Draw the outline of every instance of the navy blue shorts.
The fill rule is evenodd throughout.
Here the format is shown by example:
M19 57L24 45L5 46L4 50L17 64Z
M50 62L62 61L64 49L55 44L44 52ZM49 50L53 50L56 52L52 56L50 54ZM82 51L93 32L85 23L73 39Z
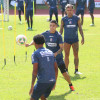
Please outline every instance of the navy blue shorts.
M21 6L17 8L19 10L17 11L22 11L24 14L24 6Z
M89 13L93 14L94 10L94 6L93 8L89 8Z
M81 9L77 8L76 13L76 15L80 15L78 14L84 15L84 9Z
M30 15L31 18L33 15L33 10L26 10L26 16L28 19Z
M31 97L36 100L40 100L39 99L43 94L45 97L46 98L50 95L51 91L53 88L55 84L55 82L51 82L53 83L36 83L36 86L35 84L33 92L31 96Z
M56 14L54 15L58 15L58 11L56 6L55 8L50 8L49 11L50 16L51 15Z
M78 38L73 38L75 39L64 39L64 43L72 44L78 42L79 41Z

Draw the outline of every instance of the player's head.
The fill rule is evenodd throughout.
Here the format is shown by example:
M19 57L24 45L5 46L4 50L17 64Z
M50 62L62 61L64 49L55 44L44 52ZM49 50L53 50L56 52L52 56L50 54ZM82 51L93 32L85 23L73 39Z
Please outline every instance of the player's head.
M57 23L56 20L51 20L50 23L50 31L51 33L55 33L57 27Z
M65 10L68 16L72 16L73 14L73 5L71 4L67 4L65 8Z
M41 47L43 47L44 42L45 44L45 39L43 35L35 35L33 38L34 43L36 48L37 49Z

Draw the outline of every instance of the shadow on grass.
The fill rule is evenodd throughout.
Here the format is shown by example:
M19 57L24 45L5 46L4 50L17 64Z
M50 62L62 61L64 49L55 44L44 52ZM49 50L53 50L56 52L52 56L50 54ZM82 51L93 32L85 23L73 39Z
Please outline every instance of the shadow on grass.
M60 95L51 96L47 99L50 100L66 100L65 97L66 96L72 92L74 91L69 91L65 93Z
M79 75L76 75L72 76L68 75L70 76L71 80L75 81L79 79L81 79L81 80L86 78L87 77L83 77ZM64 79L64 77L62 76L59 77Z
M72 92L74 91L69 91L65 93L60 95L54 96L49 96L48 100L65 100L67 99L64 99L65 97L66 96ZM28 100L30 100L30 98L25 99Z

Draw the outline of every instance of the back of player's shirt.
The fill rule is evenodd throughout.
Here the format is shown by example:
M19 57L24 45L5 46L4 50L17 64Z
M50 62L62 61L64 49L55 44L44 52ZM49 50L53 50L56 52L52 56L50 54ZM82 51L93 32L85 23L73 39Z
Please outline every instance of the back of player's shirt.
M94 8L95 7L95 3L94 0L89 0L90 4L90 8Z
M24 2L23 4L24 0L17 0L18 4L18 8L19 7L23 6Z
M33 10L33 0L25 0L27 5L27 10Z
M48 1L51 8L55 8L57 4L57 0L46 0L47 3Z
M55 71L54 66L55 60L53 52L48 49L41 47L43 48L40 48L33 53L32 56L32 64L37 63L38 63L38 76L37 79L38 77L38 82L41 83L46 83L55 82Z
M84 9L85 8L86 0L79 0L75 1L77 2L77 8Z
M64 23L64 39L74 39L78 38L78 23L79 17L75 15L73 15L70 19L66 14L66 16L62 18L62 19Z

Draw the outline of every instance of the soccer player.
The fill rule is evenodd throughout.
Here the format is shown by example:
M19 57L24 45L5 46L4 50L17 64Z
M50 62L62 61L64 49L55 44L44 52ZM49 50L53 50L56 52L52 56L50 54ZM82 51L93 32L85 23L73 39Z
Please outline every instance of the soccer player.
M21 10L24 14L24 0L17 0L18 4L18 10L19 16L20 24L22 24L21 17Z
M64 29L64 45L65 59L65 64L68 71L69 59L70 49L72 46L74 57L75 70L75 74L83 74L78 71L79 59L78 55L79 45L78 40L79 42L78 37L78 29L79 27L79 31L81 35L82 39L81 42L83 46L84 42L84 38L83 31L81 26L80 19L79 17L73 14L73 5L69 4L67 4L66 9L67 10L65 10L67 14L66 16L62 18L61 23L60 32L62 35L63 31L63 27Z
M66 15L65 11L65 7L69 2L69 0L60 0L61 9L62 15L63 18L64 16L65 13Z
M48 6L49 10L50 19L48 20L51 21L52 19L52 15L55 14L57 24L59 27L58 22L58 12L57 8L58 8L57 4L57 0L44 0L45 4ZM47 2L49 2L49 6L48 3Z
M94 18L93 11L94 13L95 4L94 0L89 0L88 7L90 15L92 20L92 24L89 25L94 26Z
M29 93L31 95L31 99L29 100L39 100L39 99L41 96L41 100L46 100L46 98L50 95L51 91L55 85L57 79L58 73L57 63L56 63L53 52L48 49L44 48L43 45L45 42L44 36L42 35L35 35L33 39L36 50L37 49L32 55L32 62L33 66L32 79L31 87ZM34 85L36 78L37 76L37 84L36 82L35 87Z
M67 70L65 66L65 64L63 60L63 56L62 52L63 48L63 44L62 37L58 31L56 31L57 26L57 22L55 20L51 20L50 25L50 30L48 30L41 34L45 37L45 44L47 49L51 50L54 54L55 55L58 67L60 70L62 74L65 79L69 84L70 89L73 91L74 91L74 88L72 84L69 76L67 72ZM26 44L26 48L27 47L31 45L34 45L34 41L33 40L30 44Z
M25 0L26 2L26 15L28 26L28 30L32 30L33 22L33 0ZM31 20L31 25L30 27L30 22ZM30 21L29 22L29 18L30 16Z
M80 16L78 15L81 14L81 25L83 25L84 16L84 12L87 7L86 6L86 0L76 0L76 6L75 4L76 11L76 15Z

